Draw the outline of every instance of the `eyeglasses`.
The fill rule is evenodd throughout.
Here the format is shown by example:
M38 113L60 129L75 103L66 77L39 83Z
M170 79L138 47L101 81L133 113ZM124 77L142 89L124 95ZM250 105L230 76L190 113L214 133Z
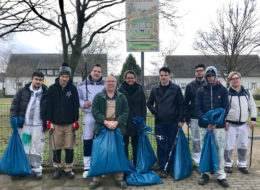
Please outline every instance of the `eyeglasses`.
M111 83L115 83L117 81L111 81L109 80L104 82Z
M237 77L236 78L232 78L230 79L231 81L235 80L239 80L241 78Z
M128 77L125 79L132 80L136 78L133 77Z
M204 70L195 70L195 72L204 72Z

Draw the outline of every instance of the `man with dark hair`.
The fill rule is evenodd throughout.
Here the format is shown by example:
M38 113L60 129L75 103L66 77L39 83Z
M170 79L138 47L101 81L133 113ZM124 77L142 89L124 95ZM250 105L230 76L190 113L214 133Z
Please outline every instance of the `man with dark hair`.
M21 117L25 119L24 123L20 125L19 133L20 133L24 148L26 154L27 154L29 162L35 175L37 179L42 179L42 167L43 155L45 140L45 136L47 116L47 87L43 83L44 77L43 73L37 71L32 74L32 81L19 90L15 95L13 99L10 111L10 117Z
M147 105L152 114L155 115L155 130L157 146L157 151L158 161L160 169L159 176L162 178L166 178L167 174L165 170L165 166L169 158L170 151L174 145L175 140L178 128L183 126L184 118L184 99L180 88L178 85L174 84L170 81L170 69L166 67L162 67L159 71L160 83L154 86L151 91L149 99ZM173 170L169 169L169 173ZM171 165L167 168L171 168Z
M100 64L96 64L94 65L93 65L92 69L86 80L85 80L80 84L77 86L79 97L79 101L80 107L81 107L84 114L83 119L83 127L82 132L83 132L82 136L83 142L83 152L84 156L83 159L84 167L83 178L87 177L90 166L92 148L93 138L93 131L95 123L95 121L93 117L91 112L92 108L92 102L96 94L100 92L104 89L104 81L102 77L102 68Z
M195 79L189 83L186 87L185 92L185 119L188 126L189 127L190 125L191 130L192 150L192 157L197 167L199 166L201 151L200 140L200 136L198 123L198 119L196 118L195 107L195 100L197 89L199 89L204 84L205 66L202 64L200 64L195 66Z
M60 179L62 171L61 170L61 151L63 147L65 150L65 165L64 169L66 176L70 179L74 179L74 174L72 170L73 166L73 158L74 154L73 150L75 139L75 132L79 127L78 121L79 117L79 102L78 93L76 87L72 84L72 80L70 80L71 70L67 63L63 63L60 69L58 78L56 78L55 83L51 85L48 91L48 107L47 121L48 119L47 127L53 129L53 135L52 133L53 141L53 165L55 169L53 179Z
M123 93L126 97L128 101L129 110L129 114L128 119L126 126L126 134L123 138L126 155L128 158L128 152L129 140L131 137L131 141L133 156L133 162L136 166L137 158L138 134L138 129L132 122L134 117L139 116L143 118L145 122L146 120L146 98L144 93L143 88L140 84L136 82L136 74L133 70L129 70L124 73L124 81L121 85L119 89L119 91Z
M201 146L203 145L203 141L206 134L207 130L213 130L214 135L217 149L218 152L219 170L217 173L217 180L219 184L223 187L230 187L226 179L226 174L224 170L224 157L225 135L225 128L224 130L226 124L225 119L222 124L218 125L210 125L207 121L203 120L204 114L211 110L217 109L218 108L222 108L226 110L226 116L229 110L229 106L227 89L218 81L217 69L213 66L209 66L206 70L205 75L205 82L201 88L197 90L195 104L195 108L198 120L198 123L200 128L200 132ZM200 180L198 182L199 185L204 185L208 183L210 176L211 175L207 172L202 173Z

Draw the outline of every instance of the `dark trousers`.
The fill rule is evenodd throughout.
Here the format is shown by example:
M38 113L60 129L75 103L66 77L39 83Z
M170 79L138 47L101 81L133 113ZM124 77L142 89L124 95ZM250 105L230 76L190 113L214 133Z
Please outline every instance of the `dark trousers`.
M137 159L137 153L138 141L138 137L137 135L132 137L131 136L131 141L133 156L133 161L134 165L136 165ZM124 136L123 139L125 151L127 158L129 157L129 151L128 146L129 148L129 140L130 136Z
M171 150L174 145L174 143L176 136L178 128L178 124L179 123L175 122L170 125L161 125L155 124L155 131L157 146L157 154L160 171L163 171L167 162L169 158L169 154ZM172 167L172 161L173 153L172 151L172 155L168 164L168 172Z

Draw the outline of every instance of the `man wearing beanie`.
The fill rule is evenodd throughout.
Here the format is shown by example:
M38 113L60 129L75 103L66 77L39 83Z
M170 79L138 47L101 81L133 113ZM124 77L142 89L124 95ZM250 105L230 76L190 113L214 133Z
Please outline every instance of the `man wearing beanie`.
M207 131L208 130L212 130L215 138L216 145L218 153L219 167L219 171L215 174L217 174L217 180L219 184L223 187L230 187L226 179L226 174L224 170L224 157L225 135L225 119L221 125L212 125L208 124L204 119L203 121L203 115L209 111L219 108L222 108L226 110L226 116L228 112L229 108L228 95L227 90L218 80L217 70L214 66L210 66L206 69L205 76L205 82L201 88L199 88L196 94L195 104L195 108L197 116L199 122L198 123L200 128L200 132L201 146L203 145L203 140ZM198 182L199 185L204 185L208 183L210 176L211 175L207 172L202 174L200 179Z
M250 91L246 90L241 84L241 74L238 72L231 72L228 77L228 80L230 84L229 93L228 91L229 96L230 110L227 116L226 121L226 143L224 155L225 161L225 171L228 173L232 173L232 166L233 162L232 157L232 153L236 145L237 149L238 159L237 162L237 166L240 171L245 174L249 174L247 167L247 160L248 138L248 132L249 124L252 129L256 126L256 122L257 114L256 105L253 97ZM251 120L248 125L248 118L251 117Z
M85 81L82 82L77 88L78 88L79 98L80 107L81 107L84 114L83 123L82 135L83 143L83 152L84 156L83 159L84 167L83 178L87 178L88 172L90 168L90 164L92 148L93 138L93 131L95 123L95 119L93 117L91 112L92 108L92 102L96 94L100 92L104 89L104 81L102 77L102 70L101 65L97 64L95 64L92 68L90 74Z
M63 63L60 69L58 78L56 78L55 83L51 85L48 91L47 98L48 99L47 106L47 128L52 129L53 153L53 165L55 169L53 179L59 179L62 173L61 152L63 147L65 151L65 162L64 171L66 175L69 179L74 179L74 174L72 170L73 164L73 158L74 154L73 149L75 138L75 132L79 127L78 121L79 117L79 102L78 93L76 88L70 79L71 74L71 70L67 63Z

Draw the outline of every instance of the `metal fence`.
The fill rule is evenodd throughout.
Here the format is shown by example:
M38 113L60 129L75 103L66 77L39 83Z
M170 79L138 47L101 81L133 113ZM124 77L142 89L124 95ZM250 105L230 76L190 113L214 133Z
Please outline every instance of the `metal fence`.
M10 106L12 105L8 104L0 104L0 158L1 158L4 152L9 140L9 138L12 132L12 129L9 123ZM80 127L80 129L79 130L75 132L76 136L76 143L74 147L74 163L77 164L83 164L83 144L81 136L82 132L82 128ZM51 135L47 131L46 136L44 154L43 161L44 159L44 164L48 165L52 163L52 158L51 139ZM148 112L147 121L146 125L151 126L154 130L154 117L150 114ZM156 143L155 138L153 135L149 135L149 137L151 144L155 151L156 153ZM80 117L79 121L80 125L81 126L82 126L82 121L83 115L80 111ZM130 147L129 149L129 156L131 160L132 158L132 151Z

